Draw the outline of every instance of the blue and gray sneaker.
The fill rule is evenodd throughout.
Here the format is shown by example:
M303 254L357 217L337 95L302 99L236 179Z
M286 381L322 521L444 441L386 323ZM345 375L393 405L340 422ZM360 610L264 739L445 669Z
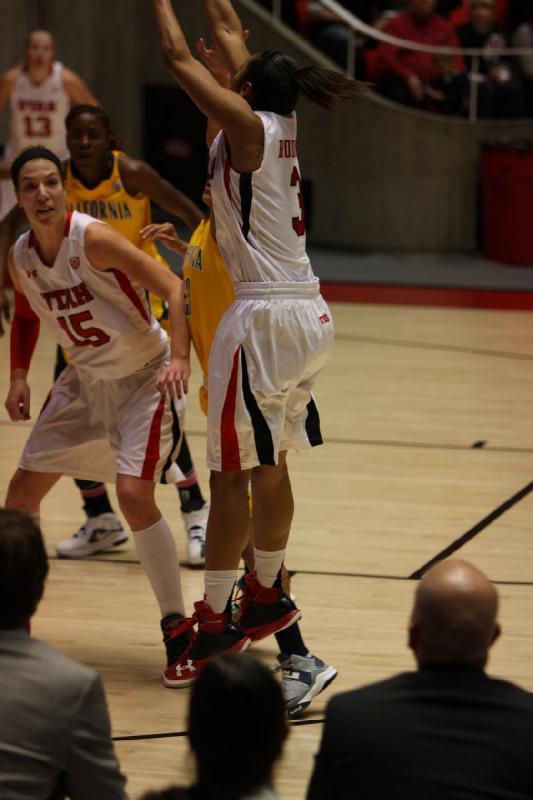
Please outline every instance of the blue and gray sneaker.
M279 654L278 659L282 673L282 690L289 718L296 718L309 705L313 698L323 691L337 676L337 670L308 652L307 656Z

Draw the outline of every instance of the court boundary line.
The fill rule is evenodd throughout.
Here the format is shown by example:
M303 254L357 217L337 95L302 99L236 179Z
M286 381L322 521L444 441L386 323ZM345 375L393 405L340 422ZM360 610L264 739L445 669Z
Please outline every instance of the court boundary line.
M436 351L449 352L468 355L476 355L480 356L525 361L533 361L533 354L521 353L510 351L489 350L481 348L471 348L466 346L441 344L425 342L414 340L390 339L383 337L374 337L358 335L344 334L335 334L335 340L339 341L370 344Z
M532 491L533 487L533 481L531 481L487 515L475 525L467 531L409 575L410 579L420 579L428 569L454 553L492 524L497 519L518 503Z
M478 450L488 453L511 453L528 455L533 454L533 447L517 447L509 445L489 445L486 440L477 440L470 444L462 444L431 442L424 442L393 440L365 439L356 439L333 437L324 437L324 444L333 444L351 446L368 446L414 449L463 451ZM206 438L206 432L195 430L188 430L186 435L190 438ZM0 420L0 426L11 426L14 424L8 420ZM33 426L29 423L22 424L29 429ZM480 441L484 446L479 446Z
M291 577L300 575L309 576L317 576L347 578L357 578L379 580L404 581L417 580L411 576L399 575L392 575L375 573L353 572L343 572L323 570L289 569ZM47 560L63 563L72 562L78 563L82 562L91 563L119 564L134 565L140 566L140 561L132 559L127 559L99 557L78 559L59 558L58 556L50 555ZM533 586L533 580L517 580L491 579L491 582L497 585L524 586ZM201 574L202 570L198 569L194 572Z
M119 736L112 736L112 742L131 741L137 741L170 738L179 738L187 736L187 731L183 731L143 734L138 734ZM308 725L324 724L324 718L315 719L290 720L291 727L300 727Z

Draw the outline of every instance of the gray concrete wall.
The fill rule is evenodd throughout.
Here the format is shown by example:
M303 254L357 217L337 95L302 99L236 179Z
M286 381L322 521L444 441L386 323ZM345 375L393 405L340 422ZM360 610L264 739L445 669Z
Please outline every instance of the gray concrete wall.
M388 250L469 251L475 246L480 141L497 137L533 137L533 121L475 124L407 111L371 94L331 115L303 101L299 109L299 152L303 175L313 184L313 228L309 239L317 243L366 250ZM141 155L142 121L142 87L147 84L173 84L162 62L150 3L145 0L92 0L88 3L77 0L47 0L42 5L45 24L56 36L58 55L64 63L81 74L111 115L114 126L129 144L131 153ZM276 27L267 15L255 13L253 0L236 0L245 24L253 30L249 45L254 49L283 48L304 63L325 61L302 41ZM0 57L3 68L17 61L27 29L28 9L35 6L32 0L0 0L0 25L11 32ZM205 30L200 3L196 0L180 1L180 11L189 41L194 42Z

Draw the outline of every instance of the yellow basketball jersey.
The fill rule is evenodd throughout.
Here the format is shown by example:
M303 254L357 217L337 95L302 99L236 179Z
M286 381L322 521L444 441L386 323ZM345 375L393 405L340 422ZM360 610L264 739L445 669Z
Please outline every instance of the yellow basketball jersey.
M191 237L188 250L183 263L183 276L185 288L185 298L186 314L193 344L203 372L204 384L200 390L200 406L207 415L207 380L209 355L219 321L234 299L233 284L222 259L219 248L212 235L210 220L204 220L198 226Z
M168 264L162 257L154 244L142 240L139 233L141 229L151 223L150 198L142 193L135 196L128 194L122 182L119 166L120 151L113 151L113 165L111 175L91 190L73 176L70 161L67 166L66 183L66 204L68 210L74 210L87 214L105 222L123 235L131 242L168 268ZM156 318L161 321L164 316L164 305L161 299L151 294L150 298L153 312Z

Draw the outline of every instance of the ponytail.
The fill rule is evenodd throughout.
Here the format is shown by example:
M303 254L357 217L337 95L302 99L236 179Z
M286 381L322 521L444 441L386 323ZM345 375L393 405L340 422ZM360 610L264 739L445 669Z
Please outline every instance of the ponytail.
M241 85L249 81L252 87L251 106L256 111L270 111L283 115L289 115L294 111L300 93L313 102L327 109L334 109L340 102L352 99L365 88L366 84L348 78L339 72L317 67L307 67L299 70L295 59L281 52L266 50L249 59L246 70L241 76Z
M296 78L299 92L310 101L328 110L334 110L341 102L353 99L365 89L366 85L362 82L351 79L339 72L317 67L305 67L296 71Z

